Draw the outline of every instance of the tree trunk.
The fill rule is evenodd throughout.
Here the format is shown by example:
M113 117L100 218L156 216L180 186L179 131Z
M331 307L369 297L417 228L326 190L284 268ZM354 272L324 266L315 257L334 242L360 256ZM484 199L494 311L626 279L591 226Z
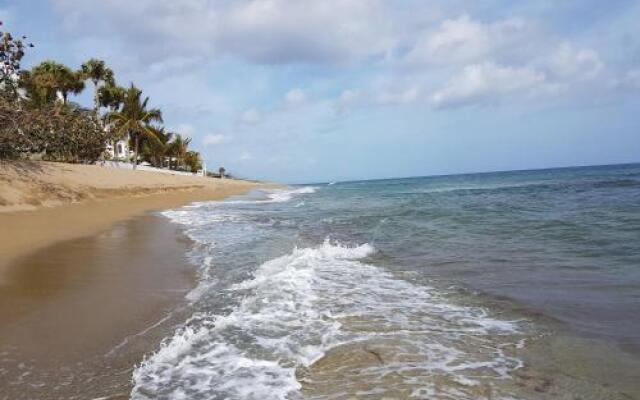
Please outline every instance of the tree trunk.
M94 81L94 110L97 123L101 126L101 123L99 113L99 104L98 91L98 87L96 83Z
M138 151L139 141L139 137L137 134L135 137L134 156L134 161L133 168L134 170L137 169L138 159Z

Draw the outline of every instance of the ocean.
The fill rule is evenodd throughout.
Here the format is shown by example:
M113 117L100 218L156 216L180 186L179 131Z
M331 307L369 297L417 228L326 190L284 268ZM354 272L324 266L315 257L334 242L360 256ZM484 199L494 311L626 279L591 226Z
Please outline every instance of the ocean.
M407 398L430 399L626 399L639 397L640 299L640 164L313 184L258 191L224 201L199 203L162 213L194 240L188 257L199 269L199 284L187 296L189 316L134 370L132 399L386 399Z

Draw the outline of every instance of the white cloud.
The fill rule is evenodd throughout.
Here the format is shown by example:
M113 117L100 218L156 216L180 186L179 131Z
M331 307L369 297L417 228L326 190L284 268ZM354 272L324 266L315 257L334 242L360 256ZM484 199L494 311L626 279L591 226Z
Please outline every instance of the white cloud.
M490 63L483 63L466 66L460 74L451 79L445 87L435 92L431 98L432 104L437 107L454 107L466 105L471 103L492 102L503 96L519 92L529 92L542 87L546 79L544 74L531 68L525 67L505 67Z
M407 1L402 7L380 0L291 1L287 0L183 0L178 2L171 0L52 0L74 43L85 37L96 38L87 48L113 48L114 63L128 64L136 82L141 81L155 93L164 93L162 105L208 118L231 116L231 124L266 125L277 113L281 125L295 117L299 104L310 109L322 102L334 111L341 112L354 105L380 104L389 105L428 102L438 107L492 101L507 95L515 101L532 93L557 92L563 88L569 96L595 90L603 77L604 64L597 51L561 42L563 38L549 29L551 25L526 14L527 7L500 8L499 12L491 12L471 1L466 3ZM258 110L248 108L238 116L238 105L252 104L245 94L255 89L253 80L229 85L227 94L219 92L214 82L218 74L229 74L229 67L241 66L263 84L259 95L266 97L284 82L305 86L291 90L282 97L266 98L273 103ZM324 69L300 70L301 63ZM268 68L249 66L244 62L276 66ZM275 76L285 78L275 86L270 86ZM341 96L322 99L324 93L337 93ZM462 3L469 14L459 14ZM283 64L290 64L285 71L276 69ZM620 85L632 80L619 78ZM175 79L182 81L180 85L172 84Z
M589 49L577 49L569 43L566 42L559 45L552 54L549 61L550 69L557 76L563 78L580 80L581 79L593 79L603 70L604 64L596 51Z
M258 123L263 119L262 115L258 110L252 109L248 109L243 112L240 117L240 122L247 125L254 125Z
M294 105L299 105L305 102L306 98L304 91L298 88L294 88L286 93L284 98L286 103L289 105L296 106Z
M509 19L489 24L485 24L472 20L467 14L455 19L449 19L444 21L435 29L418 33L418 40L405 57L405 61L414 64L441 64L460 63L477 61L522 38L526 25L522 19Z
M128 0L95 1L76 0L54 0L55 4L68 29L75 30L82 26L89 32L94 33L99 30L146 42L152 37L158 46L148 45L146 50L156 53L160 61L171 49L184 53L198 54L228 53L257 63L274 64L303 62L322 63L338 63L366 57L387 51L391 45L390 31L393 24L387 19L380 0L292 1L286 0L251 0L235 2L219 0L139 0L132 2Z
M203 138L202 142L204 146L213 146L221 144L229 141L231 139L230 138L224 135L220 134L208 134Z
M356 104L360 101L361 97L360 93L355 90L347 89L342 91L342 92L338 98L333 100L333 104L334 110L338 113L344 112L348 109Z

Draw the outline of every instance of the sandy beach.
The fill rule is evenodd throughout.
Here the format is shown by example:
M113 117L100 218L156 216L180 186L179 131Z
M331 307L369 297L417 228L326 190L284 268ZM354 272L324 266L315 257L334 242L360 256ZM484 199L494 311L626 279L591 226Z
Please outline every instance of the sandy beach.
M0 283L3 279L2 269L11 261L22 255L58 242L97 233L117 222L148 211L170 208L196 201L215 200L246 192L259 184L247 181L210 179L199 177L178 176L144 171L134 171L114 169L97 166L39 162L22 163L0 163L0 274Z
M154 350L173 324L171 317L181 318L179 311L185 295L195 284L196 268L185 259L190 244L178 227L161 216L148 214L149 211L175 207L195 201L214 200L245 192L256 187L256 183L110 169L97 166L44 163L2 163L0 169L0 385L4 390L0 398L66 398L109 395L113 398L128 397L132 368L142 360L143 355Z

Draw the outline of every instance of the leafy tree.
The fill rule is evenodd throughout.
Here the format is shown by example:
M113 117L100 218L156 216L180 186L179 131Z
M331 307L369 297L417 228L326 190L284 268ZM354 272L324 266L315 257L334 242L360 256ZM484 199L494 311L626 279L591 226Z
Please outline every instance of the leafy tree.
M155 167L164 167L165 159L169 152L170 147L169 143L175 133L167 131L164 127L154 127L154 133L158 140L151 140L147 138L143 138L142 143L142 159L148 162Z
M99 109L102 104L99 92L101 88L106 86L115 87L115 83L113 71L107 67L104 61L94 58L88 59L88 61L81 65L81 72L82 78L91 80L94 86L94 111L98 120L99 116Z
M148 109L149 97L142 98L142 91L131 84L130 88L127 89L124 97L124 101L121 110L113 112L108 115L109 122L112 123L115 130L115 134L119 137L124 137L128 135L130 140L134 143L134 169L136 168L139 160L139 145L142 138L159 141L154 131L153 122L162 122L162 113L158 108Z
M43 62L29 71L21 70L21 62L27 48L34 45L24 42L26 37L16 41L10 33L0 31L0 158L16 158L36 153L41 155L44 159L71 162L93 162L99 158L104 151L109 134L99 127L92 115L74 104L68 102L69 94L79 93L85 85L80 74L61 64L51 61ZM63 105L55 104L58 96L62 97Z
M202 162L201 157L199 153L195 151L188 151L185 156L184 160L185 164L192 173L196 173L198 170L202 169Z
M64 69L60 71L59 82L59 90L62 96L64 104L68 104L68 95L72 94L76 95L80 93L84 90L85 86L80 73L72 71L68 68L65 67Z
M124 102L125 97L126 93L126 89L116 85L107 84L99 87L98 92L98 96L99 106L108 108L110 112L114 112L118 110Z
M61 107L54 104L50 104L35 108L19 109L13 101L0 97L0 158L16 158L26 154L40 153L44 159L71 162L95 162L104 151L106 142L109 138L108 133L98 126L92 114L78 108L70 107Z
M176 159L175 170L183 166L186 155L188 151L188 147L191 142L191 138L184 137L180 134L176 134L173 141L170 144L169 154Z
M28 38L24 36L20 39L16 39L8 32L0 31L0 91L3 96L7 96L13 100L17 99L18 95L18 90L17 79L21 69L21 61L25 54L25 48L35 46L31 43L23 42ZM4 24L0 21L0 27Z
M21 73L21 87L25 89L28 98L36 105L41 105L54 103L58 95L62 96L63 104L67 104L69 94L79 94L84 88L84 84L81 78L81 75L73 71L68 67L55 61L47 60L33 67L30 72Z

